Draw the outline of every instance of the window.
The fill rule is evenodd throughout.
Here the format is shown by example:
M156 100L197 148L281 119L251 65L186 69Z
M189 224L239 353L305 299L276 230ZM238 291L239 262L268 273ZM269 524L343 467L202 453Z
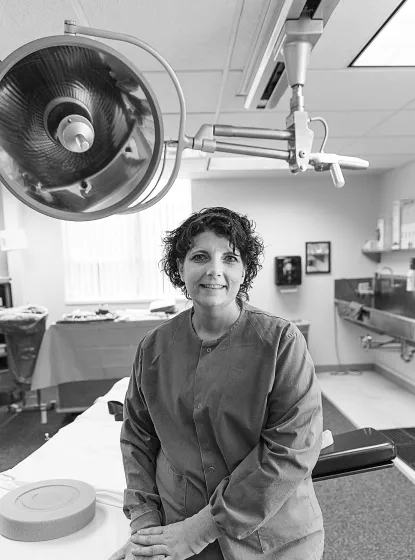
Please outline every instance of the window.
M182 295L180 291L173 289L168 278L160 269L158 264L162 256L162 238L166 231L176 228L191 212L191 183L186 180L177 180L166 196L150 208L134 214L116 215L107 218L85 222L62 222L62 227L65 273L65 299L67 304L96 303L116 303L158 299L167 296L177 297Z

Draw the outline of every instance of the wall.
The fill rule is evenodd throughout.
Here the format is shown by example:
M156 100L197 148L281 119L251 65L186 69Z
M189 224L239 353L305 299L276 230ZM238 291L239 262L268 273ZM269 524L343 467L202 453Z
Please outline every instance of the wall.
M24 301L25 267L25 261L26 251L16 250L3 253L3 257L7 263L4 270L7 274L4 276L10 276L12 293L13 305L19 305ZM24 205L18 201L0 182L1 192L1 202L4 224L3 222L4 229L25 229L23 215Z
M415 189L414 185L415 175L415 162L403 167L386 173L380 178L379 201L379 216L387 219L391 219L392 213L392 205L394 200L409 198L415 198ZM381 367L385 368L404 380L415 386L415 360L409 363L403 362L397 353L385 351L376 351L374 354L374 362ZM382 255L381 263L377 266L379 270L382 266L390 266L395 274L406 275L409 268L410 257L415 257L415 251L408 252L386 253Z
M364 241L374 237L374 229L379 211L379 177L364 173L348 174L344 189L334 189L329 174L317 174L310 172L304 175L293 176L286 172L271 178L227 180L195 180L192 189L194 211L206 206L222 205L246 213L257 222L257 231L263 236L266 246L266 257L263 267L254 283L250 300L252 304L290 319L301 318L310 321L309 345L316 365L333 365L339 362L348 364L369 362L370 358L356 342L359 332L352 325L346 324L334 316L334 278L366 276L372 275L376 265L361 254L361 247ZM64 282L61 231L60 222L34 211L20 203L16 198L6 193L4 197L5 212L23 224L28 238L28 249L9 253L9 271L13 280L15 304L30 303L45 306L49 311L49 324L74 308L64 304ZM281 294L274 283L274 259L275 255L298 254L304 258L305 241L327 241L332 242L332 274L304 275L303 284L297 294Z
M6 252L0 250L0 277L2 278L6 278L9 276L8 267L8 261ZM3 201L1 195L0 198L0 230L5 230L4 211L4 206Z
M357 328L338 319L334 312L334 278L372 276L375 264L362 255L361 248L365 240L374 238L376 221L378 215L379 177L362 174L348 174L344 189L334 189L329 174L319 175L310 173L294 176L285 173L273 179L201 180L193 183L193 206L195 210L208 206L224 206L249 215L257 224L257 230L263 238L266 246L264 266L257 277L250 294L250 301L253 305L290 319L301 318L310 321L309 346L316 365L329 365L371 362L371 357L355 342L362 332ZM274 257L278 255L301 255L304 263L305 241L332 241L332 274L304 275L302 285L296 294L282 294L274 283Z

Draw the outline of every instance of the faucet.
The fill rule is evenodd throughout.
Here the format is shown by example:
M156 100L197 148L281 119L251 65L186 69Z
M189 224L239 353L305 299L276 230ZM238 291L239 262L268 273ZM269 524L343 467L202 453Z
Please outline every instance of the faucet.
M399 283L395 284L394 279L394 274L392 268L388 266L383 266L379 272L379 279L381 282L383 275L383 271L389 271L390 275L390 283L389 288L392 290L397 287L399 287ZM382 281L381 283L381 293L382 291Z

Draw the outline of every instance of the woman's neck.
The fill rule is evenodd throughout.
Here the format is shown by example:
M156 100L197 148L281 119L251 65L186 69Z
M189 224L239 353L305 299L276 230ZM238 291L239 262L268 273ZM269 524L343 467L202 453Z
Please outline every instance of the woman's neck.
M235 304L224 309L217 309L213 308L208 310L195 306L192 320L194 329L200 338L206 340L214 340L222 336L228 332L232 325L236 322L240 315L241 309L235 300Z

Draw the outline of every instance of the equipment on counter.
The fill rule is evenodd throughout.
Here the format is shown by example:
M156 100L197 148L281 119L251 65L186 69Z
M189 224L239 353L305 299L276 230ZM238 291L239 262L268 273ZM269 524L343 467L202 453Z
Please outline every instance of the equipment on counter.
M67 536L78 531L91 522L95 515L96 507L96 496L95 489L90 485L84 482L70 479L58 479L54 480L46 480L28 484L8 492L0 501L0 534L10 539L27 542L35 542L51 540Z

